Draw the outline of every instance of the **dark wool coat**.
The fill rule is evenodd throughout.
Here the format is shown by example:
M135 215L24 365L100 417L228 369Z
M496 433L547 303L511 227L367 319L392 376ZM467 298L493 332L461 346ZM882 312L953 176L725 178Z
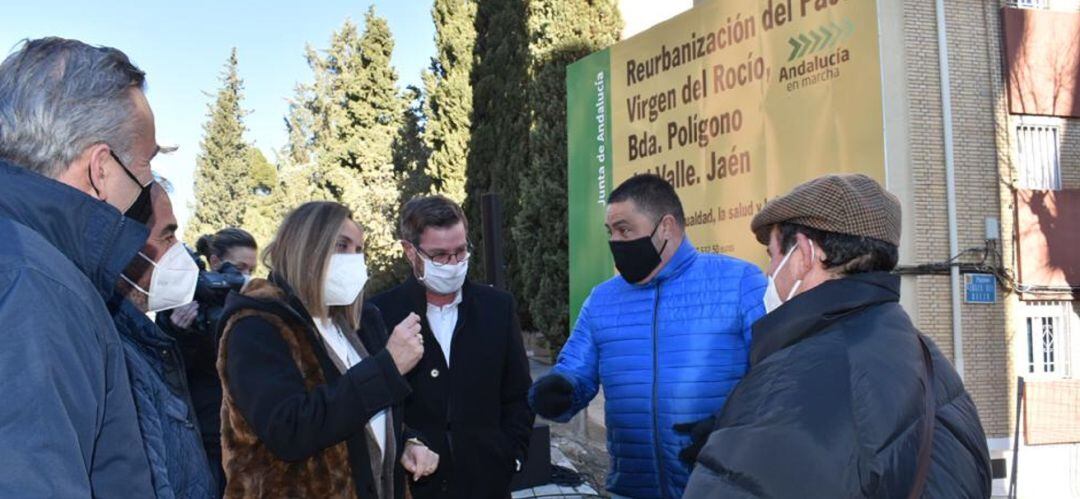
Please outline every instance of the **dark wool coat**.
M719 416L712 434L700 454L684 498L848 498L853 497L904 498L913 490L926 410L923 381L930 378L935 409L928 476L922 496L932 498L983 498L991 496L991 473L986 440L975 405L949 360L925 337L932 370L928 368L919 333L899 304L899 277L884 273L866 273L830 281L796 297L755 323L749 372L732 393Z
M419 314L426 346L422 360L407 377L414 392L405 402L405 423L428 437L432 449L440 455L440 465L436 473L409 486L415 499L483 499L507 497L516 462L524 463L534 419L525 399L531 380L513 298L510 294L485 285L465 282L452 342L450 367L427 320L426 289L414 278L372 299L387 324L397 325L411 313Z
M409 385L399 373L386 347L387 333L376 308L364 307L359 338L372 355L341 375L328 356L313 321L300 302L278 283L257 279L248 284L242 295L230 295L221 323L223 327L218 365L223 384L222 427L223 462L227 478L226 497L323 498L378 497L368 453L366 426L370 418L388 407L398 406L410 392ZM395 496L401 498L404 490L403 475L399 466L395 466ZM392 426L401 429L401 411L395 407Z

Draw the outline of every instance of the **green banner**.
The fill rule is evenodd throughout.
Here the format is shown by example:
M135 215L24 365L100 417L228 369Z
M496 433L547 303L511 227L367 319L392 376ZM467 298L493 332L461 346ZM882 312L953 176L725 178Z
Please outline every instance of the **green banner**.
M611 128L610 51L603 50L592 54L568 67L567 80L568 165L570 285L571 326L576 323L578 312L593 286L614 275L612 256L608 250L607 235L604 226L607 196L611 189L612 169Z

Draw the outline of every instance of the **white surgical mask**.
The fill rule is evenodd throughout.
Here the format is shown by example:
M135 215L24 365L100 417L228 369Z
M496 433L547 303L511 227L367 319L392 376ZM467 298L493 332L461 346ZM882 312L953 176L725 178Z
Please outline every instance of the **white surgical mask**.
M326 306L346 306L354 303L366 284L368 276L364 255L357 253L336 253L331 256L323 286L323 297Z
M468 272L468 258L456 264L450 264L438 266L428 259L421 256L424 267L424 274L417 279L422 283L430 290L438 294L445 295L455 293L461 289L463 285Z
M145 290L122 274L121 277L137 290L148 295L148 312L156 312L171 309L190 303L193 299L198 279L199 271L198 267L184 247L178 242L168 249L157 263L139 251L139 256L149 262L154 268L152 272L149 290Z
M802 279L797 280L788 294L787 298L781 300L775 281L775 275L777 275L797 248L797 243L788 252L772 275L768 275L768 285L764 297L764 305L766 313L770 313L778 308L795 295L802 283ZM815 249L812 241L809 241L812 253L811 260L815 258Z

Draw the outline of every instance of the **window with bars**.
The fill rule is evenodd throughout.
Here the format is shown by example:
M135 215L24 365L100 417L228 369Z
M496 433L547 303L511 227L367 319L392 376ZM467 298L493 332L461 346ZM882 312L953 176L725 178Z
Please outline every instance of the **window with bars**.
M1028 377L1061 378L1070 377L1071 344L1070 331L1071 305L1067 302L1031 302L1025 304L1022 319L1022 332L1025 344L1024 369Z
M1055 333L1059 328L1059 318L1051 317L1026 317L1027 325L1028 360L1028 373L1054 374L1058 371L1058 367L1055 351Z
M1029 118L1022 121L1016 128L1016 142L1018 186L1025 189L1061 190L1062 186L1060 170L1060 126L1057 122L1049 120L1037 120Z

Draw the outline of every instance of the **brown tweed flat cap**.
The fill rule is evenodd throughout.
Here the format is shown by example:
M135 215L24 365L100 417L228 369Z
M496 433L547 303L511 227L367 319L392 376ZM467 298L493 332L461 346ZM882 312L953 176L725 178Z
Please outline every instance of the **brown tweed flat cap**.
M795 187L790 193L769 202L752 220L751 227L759 242L768 245L772 226L784 222L800 225L823 231L878 239L898 246L901 234L901 207L897 198L868 176L860 174L831 174L814 179Z

